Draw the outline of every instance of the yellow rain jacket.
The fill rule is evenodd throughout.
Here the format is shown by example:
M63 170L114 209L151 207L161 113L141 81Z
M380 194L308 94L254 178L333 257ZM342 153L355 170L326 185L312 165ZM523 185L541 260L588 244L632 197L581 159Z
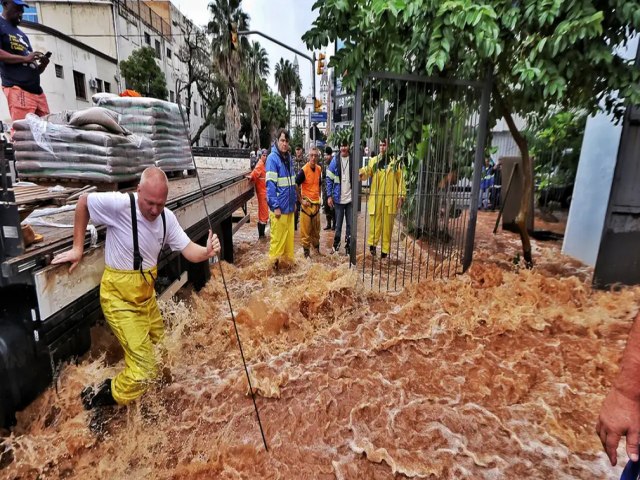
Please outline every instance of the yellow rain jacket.
M368 203L368 211L370 218L368 241L369 246L376 246L382 235L382 252L388 254L390 250L394 219L397 211L398 198L406 198L406 188L402 168L397 160L393 159L381 169L379 165L379 155L370 159L368 165L360 169L359 173L362 178L371 178L370 191Z

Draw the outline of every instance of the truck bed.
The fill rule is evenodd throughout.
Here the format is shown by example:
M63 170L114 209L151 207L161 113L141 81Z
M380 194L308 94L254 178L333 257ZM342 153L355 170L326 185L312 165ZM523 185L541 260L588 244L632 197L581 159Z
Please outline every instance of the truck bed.
M50 253L52 248L63 249L72 244L73 229L48 226L35 226L34 230L45 237L43 241L28 247L23 255L13 260L23 261L25 257L30 257ZM198 200L201 195L198 179L196 176L169 180L169 192L166 207L172 210L178 206ZM199 173L202 186L206 193L241 180L247 172L236 170L221 170L200 168ZM73 225L74 212L73 210L43 217L47 222L66 225ZM124 191L135 191L135 189L129 189Z

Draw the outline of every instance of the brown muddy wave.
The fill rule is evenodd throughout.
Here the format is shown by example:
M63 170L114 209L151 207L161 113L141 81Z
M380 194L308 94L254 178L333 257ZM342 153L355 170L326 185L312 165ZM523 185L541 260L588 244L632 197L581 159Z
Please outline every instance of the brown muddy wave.
M217 267L205 289L184 301L162 305L167 326L166 349L172 380L155 386L136 404L106 411L103 433L92 432L88 426L93 417L82 409L78 396L84 386L115 374L122 365L119 347L106 327L95 327L92 351L77 365L64 366L58 382L58 394L52 387L21 414L17 428L3 441L0 478L219 479L385 479L389 478L478 479L520 478L559 479L619 477L621 467L611 468L593 431L599 407L614 376L630 324L640 302L640 287L611 292L592 291L586 274L577 263L566 263L557 253L538 247L539 264L532 272L515 267L506 253L478 253L470 271L451 280L424 280L396 293L374 292L365 287L343 257L302 258L290 271L272 272L264 257L266 244L247 241L238 245L238 265L223 265L270 452L264 450Z

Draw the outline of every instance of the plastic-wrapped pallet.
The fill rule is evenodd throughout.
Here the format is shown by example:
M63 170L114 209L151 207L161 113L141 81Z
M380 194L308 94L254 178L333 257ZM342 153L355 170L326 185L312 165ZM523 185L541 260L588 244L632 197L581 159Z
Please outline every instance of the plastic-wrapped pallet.
M133 134L125 135L93 130L50 122L30 113L25 120L16 121L13 125L15 132L13 136L16 166L19 175L23 177L54 178L58 179L62 178L91 181L108 182L119 182L137 179L145 168L154 165L153 158L154 154L152 142L143 136Z
M135 134L147 137L152 141L155 165L168 172L192 169L193 166L188 136L177 104L161 100L144 97L123 97L95 94L92 98L95 105L115 111L120 115L119 120L120 125Z

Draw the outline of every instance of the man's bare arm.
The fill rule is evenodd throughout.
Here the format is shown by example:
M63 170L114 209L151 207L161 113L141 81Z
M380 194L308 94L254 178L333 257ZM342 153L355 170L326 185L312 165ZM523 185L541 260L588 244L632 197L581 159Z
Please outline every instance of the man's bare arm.
M616 450L622 436L626 436L626 452L633 461L637 461L639 457L638 445L640 441L640 312L636 317L630 332L620 365L620 370L611 390L607 396L602 406L596 428L599 437L612 465L617 464L617 455Z
M69 270L70 273L77 267L83 256L86 231L90 216L87 203L87 193L80 196L76 206L74 220L73 243L72 249L58 255L53 259L52 264L57 264L69 262L71 263Z

